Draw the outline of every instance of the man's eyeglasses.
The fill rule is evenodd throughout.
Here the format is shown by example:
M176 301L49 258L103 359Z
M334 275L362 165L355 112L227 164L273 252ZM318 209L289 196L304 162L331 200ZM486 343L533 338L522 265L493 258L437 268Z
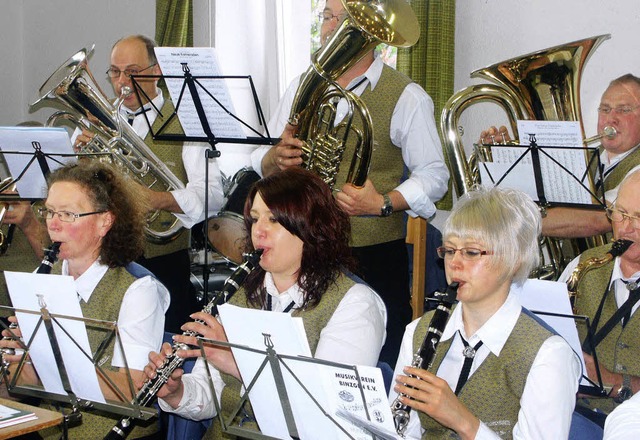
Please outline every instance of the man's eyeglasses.
M343 13L338 14L334 15L327 12L323 12L318 14L318 19L323 23L325 23L330 21L335 18L338 22L341 21L345 14Z
M97 211L79 214L67 211L56 211L46 208L42 207L37 209L37 215L44 219L49 220L53 219L54 215L57 215L59 220L63 222L69 223L73 223L78 218L96 214L100 214L108 211Z
M608 106L601 106L597 109L600 114L604 114L609 115L612 111L619 115L627 115L631 113L635 110L640 107L640 105L633 106L629 105L625 105L613 108Z
M106 73L111 79L119 78L122 73L127 77L129 77L133 75L137 75L152 67L158 63L154 63L142 69L136 69L130 68L122 70L112 67L107 70Z
M619 223L628 220L631 226L635 229L640 229L640 217L630 215L619 210L611 208L606 210L606 214L609 219L613 222Z
M469 247L461 248L460 249L443 246L436 249L438 256L443 259L450 259L459 251L463 259L470 261L476 260L485 255L492 255L492 252Z

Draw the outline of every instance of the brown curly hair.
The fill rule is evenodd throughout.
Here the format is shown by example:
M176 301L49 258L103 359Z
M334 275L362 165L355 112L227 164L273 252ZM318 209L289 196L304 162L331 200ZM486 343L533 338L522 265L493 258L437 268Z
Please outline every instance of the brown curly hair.
M318 304L329 286L336 281L341 271L354 269L354 262L349 244L351 230L349 217L337 204L328 185L313 173L299 167L292 167L267 177L255 183L248 194L244 209L244 220L246 229L250 235L252 223L250 212L254 198L258 192L276 220L291 233L301 239L303 243L302 259L297 281L303 293L303 308L311 308ZM266 292L263 286L265 271L259 267L248 276L244 283L249 303L257 307L263 307L266 297ZM250 238L247 243L249 250L253 250Z
M137 197L133 183L110 165L97 161L82 161L62 167L51 173L47 180L49 188L56 182L69 182L78 184L86 190L95 211L110 211L115 217L111 228L103 238L100 251L101 262L111 267L125 266L142 255L145 244L144 229L146 225L146 217L147 207L141 197Z

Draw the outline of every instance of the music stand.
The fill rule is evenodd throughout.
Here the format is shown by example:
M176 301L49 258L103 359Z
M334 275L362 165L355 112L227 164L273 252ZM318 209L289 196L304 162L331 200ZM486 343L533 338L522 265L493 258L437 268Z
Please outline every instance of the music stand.
M167 118L158 130L154 131L146 111L143 114L149 128L149 132L153 139L178 142L207 142L212 149L205 149L205 180L203 237L205 237L205 248L203 264L203 286L202 305L206 304L208 295L209 281L207 241L209 202L208 192L209 178L209 160L219 157L220 153L215 147L220 142L229 143L262 145L266 144L275 145L280 139L271 138L261 105L251 76L207 75L192 75L191 70L187 62L180 62L183 75L131 75L133 90L139 102L149 102L160 118ZM228 79L235 80L245 80L249 83L259 124L264 127L266 136L243 120L232 111L202 84L202 80L224 81ZM140 85L137 79L176 80L181 80L180 92L175 100L175 109L171 115L163 115ZM203 104L201 93L208 98L228 116L234 123L238 123L256 135L251 137L237 137L219 136L214 133L213 122L209 120L208 112ZM204 136L175 133L167 133L167 128L171 122L177 118L180 109L189 106L193 106L192 110L197 114L199 127L203 131ZM188 50L194 48L180 48L180 50Z
M603 187L591 189L593 176L588 172L594 168L596 180L602 181L602 171L598 149L593 147L539 146L536 141L535 134L530 134L530 142L528 146L503 144L475 146L476 154L479 159L479 168L494 186L502 185L516 188L525 191L539 204L544 207L562 206L569 207L600 209L606 208L606 203ZM493 155L479 149L487 147L493 149L522 149L522 153L516 153L511 162L503 173L501 169L495 177L492 173L489 164L493 162ZM585 170L580 176L576 176L569 168L570 164L561 162L554 153L560 153L564 150L573 152L582 151L588 159ZM526 181L521 174L514 174L529 170L533 173L535 186L533 190L525 188ZM555 173L553 182L559 182L557 187L552 186L552 182L542 174L542 158L545 162L545 165Z

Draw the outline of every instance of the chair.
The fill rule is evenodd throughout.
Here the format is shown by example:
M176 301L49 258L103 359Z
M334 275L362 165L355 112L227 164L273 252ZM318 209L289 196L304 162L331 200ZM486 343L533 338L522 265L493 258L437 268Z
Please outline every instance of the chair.
M424 311L425 270L426 264L426 250L427 222L424 218L418 217L415 218L409 217L407 221L407 226L406 243L413 245L413 262L411 294L411 301L413 313L413 319L420 317Z

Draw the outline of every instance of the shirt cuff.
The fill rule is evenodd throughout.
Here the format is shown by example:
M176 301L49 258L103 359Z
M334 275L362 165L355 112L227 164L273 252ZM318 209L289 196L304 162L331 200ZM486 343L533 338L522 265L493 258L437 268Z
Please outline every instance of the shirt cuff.
M419 182L409 179L407 179L394 189L399 192L400 192L409 206L410 209L405 212L412 217L416 217L419 216L428 219L432 218L436 214L436 209L435 205L425 193Z

